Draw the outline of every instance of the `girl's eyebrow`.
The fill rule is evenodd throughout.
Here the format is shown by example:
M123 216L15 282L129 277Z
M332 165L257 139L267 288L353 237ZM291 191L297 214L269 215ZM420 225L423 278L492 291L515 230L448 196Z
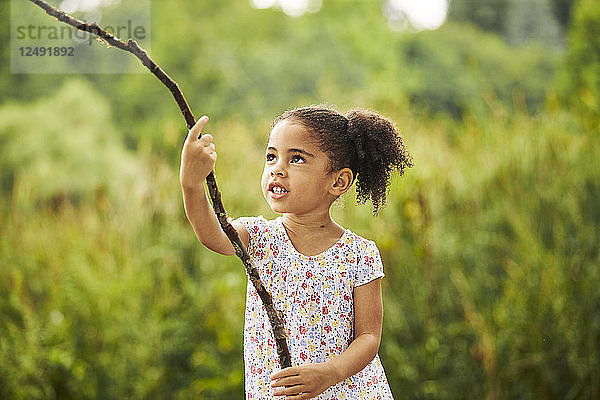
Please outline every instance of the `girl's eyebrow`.
M314 155L304 150L295 148L291 148L287 150L289 151L287 152L299 153L304 155L310 157L314 158ZM277 152L277 149L271 146L266 149L268 150Z

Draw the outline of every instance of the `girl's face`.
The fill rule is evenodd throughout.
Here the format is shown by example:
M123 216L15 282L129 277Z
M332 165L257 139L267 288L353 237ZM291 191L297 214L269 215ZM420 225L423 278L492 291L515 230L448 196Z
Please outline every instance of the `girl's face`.
M284 120L277 123L271 132L266 152L265 164L261 181L263 195L274 212L304 215L314 212L328 212L330 206L336 197L331 193L329 189L333 182L332 176L329 172L329 158L317 145L306 128L292 120Z

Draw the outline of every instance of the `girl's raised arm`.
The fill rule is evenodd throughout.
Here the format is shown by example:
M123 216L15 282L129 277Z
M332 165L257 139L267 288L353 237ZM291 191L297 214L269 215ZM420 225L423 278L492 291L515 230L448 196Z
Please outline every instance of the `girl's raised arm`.
M234 255L235 251L229 240L223 231L209 201L204 186L204 180L214 168L217 157L212 136L208 134L200 136L201 131L208 121L208 116L203 116L196 123L189 132L183 147L180 174L180 181L182 188L185 209L187 217L191 224L197 237L202 244L211 250L224 255ZM247 246L249 241L249 235L246 229L240 224L234 221L232 224L238 233L244 245Z

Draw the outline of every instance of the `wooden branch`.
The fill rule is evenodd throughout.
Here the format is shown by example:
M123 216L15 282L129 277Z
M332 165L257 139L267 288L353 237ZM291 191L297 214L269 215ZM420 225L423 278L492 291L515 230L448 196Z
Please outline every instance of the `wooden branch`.
M287 343L282 313L275 309L272 299L261 280L257 269L233 226L229 222L227 214L221 200L221 194L217 186L213 172L206 177L206 182L214 211L223 230L226 234L243 264L250 280L255 288L266 310L272 329L277 348L278 355L281 368L291 367L291 359ZM68 14L51 6L42 0L29 0L43 9L47 14L56 18L60 21L72 26L79 30L93 34L108 44L133 54L168 88L178 105L185 119L188 130L192 128L196 121L178 85L162 70L134 40L130 38L125 42L107 32L94 23L89 24L74 18Z

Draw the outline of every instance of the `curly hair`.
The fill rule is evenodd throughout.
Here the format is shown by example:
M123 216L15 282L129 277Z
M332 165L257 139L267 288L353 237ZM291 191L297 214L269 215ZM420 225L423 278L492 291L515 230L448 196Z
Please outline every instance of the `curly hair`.
M288 119L300 124L315 134L316 141L319 146L328 156L330 160L330 173L346 167L350 168L356 178L357 201L360 205L371 199L373 207L373 213L377 214L381 207L386 204L386 198L392 172L397 171L401 177L404 173L405 169L414 166L413 161L394 125L390 120L376 113L360 109L354 109L344 115L333 109L325 106L311 106L288 110L274 120L273 127L279 122Z

